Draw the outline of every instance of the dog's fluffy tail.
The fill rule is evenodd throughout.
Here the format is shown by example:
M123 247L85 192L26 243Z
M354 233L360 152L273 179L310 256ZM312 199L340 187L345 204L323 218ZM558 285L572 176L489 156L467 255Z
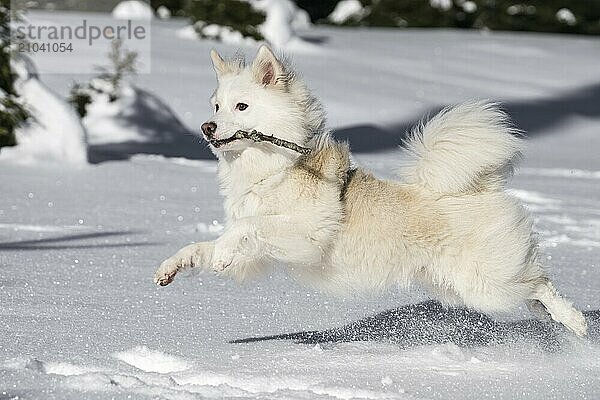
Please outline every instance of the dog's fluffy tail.
M500 110L496 103L473 101L451 108L446 108L426 123L415 128L404 143L407 155L407 159L401 168L400 174L405 182L421 185L440 194L458 194L479 191L502 190L508 177L512 175L516 162L520 159L523 143L518 131L511 127L507 114Z

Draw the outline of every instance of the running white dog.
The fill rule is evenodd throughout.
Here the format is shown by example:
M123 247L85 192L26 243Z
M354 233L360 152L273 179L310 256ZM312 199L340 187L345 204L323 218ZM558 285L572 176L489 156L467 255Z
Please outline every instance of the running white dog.
M226 230L216 241L191 244L163 262L154 277L159 285L168 285L180 269L194 267L208 267L241 281L263 272L274 264L286 264L293 275L329 291L380 290L392 285L407 286L413 282L422 285L447 304L461 304L483 312L505 312L525 301L536 315L548 314L578 335L586 335L587 326L583 315L557 293L543 268L531 230L531 219L519 202L504 191L505 183L520 156L523 143L510 126L507 116L492 103L472 102L442 111L425 125L416 128L405 145L409 160L402 165L398 181L382 181L351 163L348 147L333 140L325 128L323 109L301 80L264 45L250 67L239 61L226 61L213 50L211 55L219 86L211 99L216 113L201 129L219 160L218 174L225 201ZM256 143L244 138L221 144L239 130L254 130L311 148L307 156L267 142Z

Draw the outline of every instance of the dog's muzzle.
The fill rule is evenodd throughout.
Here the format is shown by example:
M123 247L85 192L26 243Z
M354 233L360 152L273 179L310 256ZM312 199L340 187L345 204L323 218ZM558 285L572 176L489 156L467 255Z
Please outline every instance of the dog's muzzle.
M201 125L201 129L206 138L210 141L214 139L214 136L216 132L217 126L215 122L211 121L210 122L206 122Z

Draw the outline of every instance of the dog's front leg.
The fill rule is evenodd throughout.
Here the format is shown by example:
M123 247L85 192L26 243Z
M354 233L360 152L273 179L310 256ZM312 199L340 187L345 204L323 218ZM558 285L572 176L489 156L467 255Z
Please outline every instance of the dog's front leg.
M162 262L155 274L154 278L154 282L161 286L165 286L172 282L176 274L183 269L198 267L210 267L214 248L214 242L210 242L200 242L189 245L179 250L176 254Z
M233 223L220 238L215 241L214 255L212 261L213 270L219 271L240 266L250 269L275 260L285 263L300 264L306 265L319 263L322 259L323 251L327 244L325 239L334 234L334 229L327 233L325 228L320 236L318 234L312 235L310 227L307 227L306 219L301 217L284 215L268 215L270 216L248 217L240 219Z
M261 255L261 242L258 240L256 228L251 224L240 222L234 222L214 243L214 249L212 261L212 267L215 271L219 272L223 271L229 267L240 267L246 265L250 265L260 261Z

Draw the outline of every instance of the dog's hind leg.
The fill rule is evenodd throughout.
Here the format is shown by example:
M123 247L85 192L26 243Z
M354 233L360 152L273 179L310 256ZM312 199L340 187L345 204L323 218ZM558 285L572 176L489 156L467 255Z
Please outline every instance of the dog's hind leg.
M537 318L544 321L548 321L552 319L552 318L545 306L538 300L529 299L525 301L529 311Z
M583 315L579 310L575 309L569 301L560 296L550 281L546 281L538 286L532 296L528 303L537 300L542 304L545 309L550 315L552 319L562 324L567 328L579 336L585 336L587 333L587 324ZM533 314L538 314L535 310Z

